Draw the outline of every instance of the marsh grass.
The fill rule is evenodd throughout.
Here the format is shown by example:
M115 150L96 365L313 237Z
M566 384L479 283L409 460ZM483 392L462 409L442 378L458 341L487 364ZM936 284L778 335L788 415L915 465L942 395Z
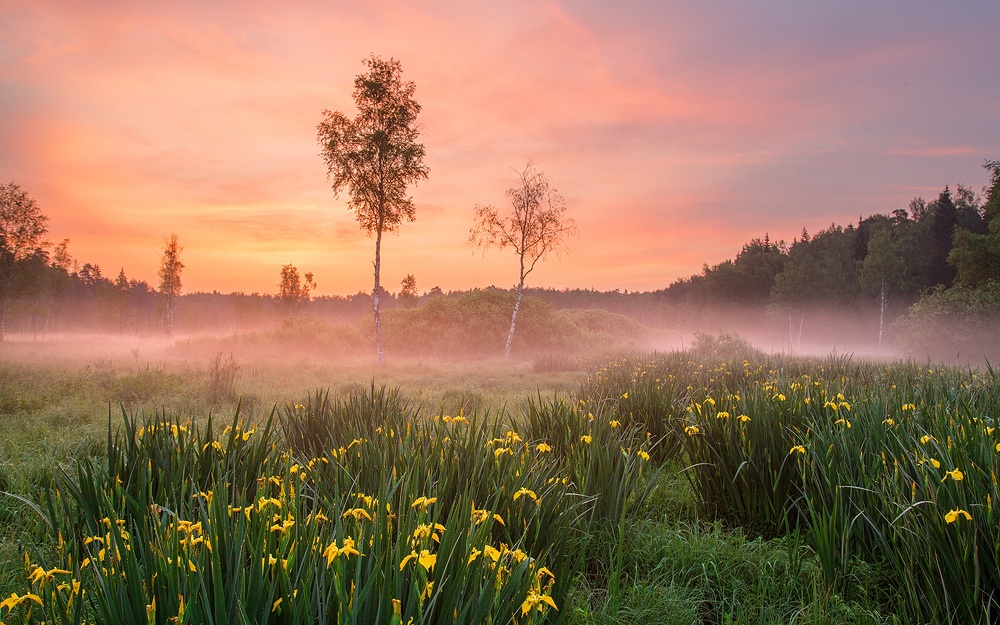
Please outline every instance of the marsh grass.
M913 363L879 364L718 354L721 360L681 353L628 356L579 372L577 364L397 362L379 370L367 362L333 362L307 358L287 364L240 358L231 398L212 403L212 357L146 359L128 353L66 362L51 356L2 362L0 486L18 497L0 497L0 598L35 590L45 608L32 601L0 613L3 622L80 622L61 573L31 582L23 556L46 573L61 566L93 591L85 612L100 622L164 621L185 611L187 622L338 622L346 603L359 622L397 622L391 597L399 600L400 621L478 622L486 613L517 615L530 590L552 598L560 610L536 610L531 618L572 623L901 623L994 622L999 542L995 506L1000 385L995 371L962 371ZM467 557L488 545L506 545L506 587L494 585L496 571ZM92 567L96 538L136 557L116 560L113 574ZM344 547L349 537L365 556L319 557L305 545ZM269 498L283 502L267 514L231 514ZM364 505L372 521L342 514L357 507L360 493L380 503ZM412 534L428 523L446 527L437 540ZM438 557L429 569L407 556L425 549ZM473 505L505 520L471 523ZM555 573L553 585L534 587L540 565ZM517 549L537 565L513 566ZM425 509L411 505L421 497L438 499ZM277 562L249 570L266 553ZM305 522L321 510L331 523ZM181 521L202 524L198 532L183 531Z

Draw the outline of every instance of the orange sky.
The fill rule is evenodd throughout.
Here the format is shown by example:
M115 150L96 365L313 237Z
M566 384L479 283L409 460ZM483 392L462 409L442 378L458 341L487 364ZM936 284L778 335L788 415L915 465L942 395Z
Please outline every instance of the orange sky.
M98 263L105 273L154 281L164 237L176 232L184 248L184 291L275 291L281 265L290 263L315 274L320 295L371 291L373 246L341 199L333 199L316 143L316 126L325 107L353 116L352 83L369 54L397 58L417 86L430 178L412 189L418 218L384 241L383 283L394 292L406 273L414 273L420 290L514 284L517 264L509 254L476 255L466 243L476 202L503 206L513 170L532 158L563 195L580 231L565 256L545 261L528 280L533 286L651 290L734 255L749 238L769 233L774 240L906 206L913 196L934 197L947 184L966 183L978 191L985 182L982 160L1000 158L1000 87L993 61L1000 56L1000 2L968 1L953 9L938 2L754 2L553 2L292 2L293 10L262 2L81 3L0 1L0 181L14 181L36 198L50 219L50 240L70 239L70 252L82 262Z

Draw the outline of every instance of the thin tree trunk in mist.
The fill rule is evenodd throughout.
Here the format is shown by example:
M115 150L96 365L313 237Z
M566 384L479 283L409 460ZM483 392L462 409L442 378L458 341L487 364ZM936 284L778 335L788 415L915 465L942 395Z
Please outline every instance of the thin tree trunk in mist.
M800 313L800 323L797 341L796 348L797 350L801 351L801 346L802 332L804 321L804 313Z
M511 320L511 324L508 336L506 341L504 355L504 360L509 360L509 356L513 337L515 332L517 315L518 315L519 307L522 300L524 284L523 279L519 282L518 292L513 311Z
M509 361L509 356L516 325L516 321L520 304L522 300L525 280L524 257L523 252L520 256L520 268L518 290L517 296L511 320L511 324L508 336L505 344L504 359Z
M886 294L885 283L883 279L881 286L880 297L880 309L879 326L878 345L878 349L880 352L883 338L884 316L886 302Z
M379 366L384 365L385 357L382 339L380 313L380 300L379 296L380 288L380 249L382 234L382 226L381 219L377 230L374 269L374 290L373 294L374 310L374 320L376 337L377 353L377 357Z

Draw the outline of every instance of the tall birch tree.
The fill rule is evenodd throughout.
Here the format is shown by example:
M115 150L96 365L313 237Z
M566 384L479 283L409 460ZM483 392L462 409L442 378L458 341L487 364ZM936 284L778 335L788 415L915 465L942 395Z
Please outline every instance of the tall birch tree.
M411 197L407 195L407 186L428 177L429 169L423 164L424 146L417 141L421 130L415 119L422 108L414 99L415 85L412 81L403 81L400 63L394 59L386 60L373 56L363 62L369 70L355 78L353 96L358 113L352 120L340 112L323 111L323 119L317 127L317 137L335 197L346 188L349 196L348 207L353 210L362 229L375 238L374 281L373 296L377 355L379 364L384 364L385 358L381 332L380 297L381 244L383 233L396 231L403 220L414 221L415 208Z
M503 216L493 205L476 205L474 226L470 229L469 244L485 251L488 247L511 248L518 257L519 275L516 298L504 351L504 358L509 359L510 352L526 278L543 258L552 253L558 254L563 248L565 238L576 233L575 222L566 216L566 206L563 197L552 187L547 175L537 170L533 162L529 160L525 168L517 173L515 184L506 190L506 194L511 204L511 211Z

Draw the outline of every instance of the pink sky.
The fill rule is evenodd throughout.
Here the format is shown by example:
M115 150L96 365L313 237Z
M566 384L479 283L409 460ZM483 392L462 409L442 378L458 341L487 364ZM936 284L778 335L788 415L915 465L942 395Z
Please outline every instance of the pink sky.
M75 258L154 283L164 238L175 232L184 248L184 291L276 291L280 267L289 262L316 275L320 295L370 291L374 242L360 230L343 197L334 199L316 143L316 127L324 108L354 114L351 83L369 54L400 59L405 77L416 82L430 178L411 189L418 217L383 242L383 283L394 292L406 273L414 273L420 291L514 284L516 260L508 254L477 254L466 244L475 203L503 204L513 170L532 158L563 195L579 229L565 256L543 262L528 281L532 286L651 290L735 255L746 240L767 233L775 240L903 207L915 196L934 198L946 184L964 183L979 191L985 182L982 160L1000 158L1000 86L993 60L1000 57L1000 3L991 0L947 5L937 2L622 2L395 2L326 2L278 4L258 2L85 3L0 1L0 181L17 183L37 199L50 220L50 240L68 239Z

